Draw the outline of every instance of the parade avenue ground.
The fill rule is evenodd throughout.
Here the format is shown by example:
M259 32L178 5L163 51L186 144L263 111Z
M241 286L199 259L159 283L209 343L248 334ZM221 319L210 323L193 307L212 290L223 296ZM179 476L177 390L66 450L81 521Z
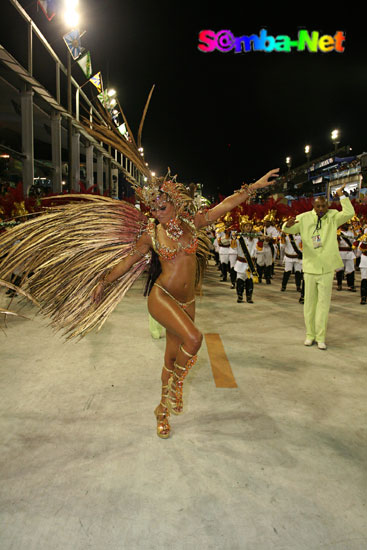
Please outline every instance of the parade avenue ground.
M166 441L157 437L154 410L160 399L160 377L165 339L154 339L150 336L146 300L142 295L143 281L138 281L98 333L92 333L79 342L64 343L30 303L23 303L21 313L31 319L11 318L1 333L0 386L1 433L0 550L162 550L210 549L229 550L363 550L367 549L366 470L367 453L366 400L367 343L366 336L367 306L359 305L359 272L356 279L357 293L337 292L334 284L325 351L303 345L305 337L302 308L292 275L286 292L280 292L282 267L277 265L272 285L255 285L254 304L238 303L229 282L220 282L218 269L212 264L207 271L202 296L198 297L196 323L205 336L198 360L184 384L184 415L171 417L172 434ZM9 304L4 290L0 290L0 307ZM13 309L21 304L19 298L14 298Z

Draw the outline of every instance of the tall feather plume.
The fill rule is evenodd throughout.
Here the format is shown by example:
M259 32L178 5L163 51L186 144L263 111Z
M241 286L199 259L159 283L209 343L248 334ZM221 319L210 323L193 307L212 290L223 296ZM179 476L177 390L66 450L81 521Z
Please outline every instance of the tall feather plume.
M138 146L140 149L141 145L141 139L143 127L145 120L147 112L150 102L155 86L156 85L153 85L148 96L147 101L145 106L139 127L137 140L138 142Z
M51 325L57 330L61 330L67 339L83 336L95 328L100 329L110 314L134 282L142 273L149 262L149 258L143 258L134 264L130 270L114 284L105 290L103 301L97 306L91 302L91 295L102 275L131 253L135 242L146 226L147 218L137 209L128 203L106 198L77 195L88 202L79 202L57 207L2 234L0 238L0 257L6 255L0 264L0 278L5 279L17 268L24 271L21 287L40 303L42 313L51 318Z

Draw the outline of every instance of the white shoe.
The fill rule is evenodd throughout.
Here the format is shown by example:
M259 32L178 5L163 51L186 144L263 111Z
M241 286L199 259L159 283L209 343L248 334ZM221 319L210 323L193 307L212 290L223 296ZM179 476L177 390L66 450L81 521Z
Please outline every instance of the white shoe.
M322 350L326 350L327 348L326 344L323 342L318 342L318 349Z
M312 346L314 342L314 340L312 339L308 339L308 338L304 341L304 345L307 346Z

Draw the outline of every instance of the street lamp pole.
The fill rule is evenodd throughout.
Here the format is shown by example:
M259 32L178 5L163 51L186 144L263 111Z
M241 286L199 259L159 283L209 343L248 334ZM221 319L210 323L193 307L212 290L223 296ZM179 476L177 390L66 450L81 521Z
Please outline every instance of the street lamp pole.
M68 51L67 60L67 93L68 115L69 113L68 122L68 175L69 191L73 190L72 189L73 169L73 148L72 135L73 131L72 120L72 93L71 70L71 56Z
M72 189L73 181L74 164L73 153L73 127L72 120L73 116L72 107L72 92L71 69L71 55L68 51L67 58L67 92L68 114L68 173L69 191ZM77 11L79 0L64 0L65 11L64 14L64 18L66 25L69 29L77 28L79 21L79 15Z
M310 145L306 145L304 149L307 160L307 181L311 180L310 179L310 163L311 151L311 147Z
M334 144L334 149L335 155L340 141L340 133L338 129L334 129L331 133L331 138Z
M310 145L306 145L304 150L306 155L307 161L309 164L311 153L311 147Z

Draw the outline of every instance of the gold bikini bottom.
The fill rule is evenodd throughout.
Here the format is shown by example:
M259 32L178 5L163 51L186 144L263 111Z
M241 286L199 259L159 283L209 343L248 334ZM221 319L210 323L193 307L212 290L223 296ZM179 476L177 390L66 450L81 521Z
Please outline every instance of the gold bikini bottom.
M153 284L159 288L175 302L181 309L185 311L191 304L195 302L195 298L187 302L181 302L179 301L173 296L163 287L158 283L157 282Z

